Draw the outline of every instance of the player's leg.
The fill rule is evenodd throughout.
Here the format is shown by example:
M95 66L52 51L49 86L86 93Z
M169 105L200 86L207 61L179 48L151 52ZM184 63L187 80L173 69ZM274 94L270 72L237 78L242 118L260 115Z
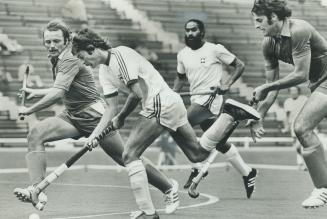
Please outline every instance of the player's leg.
M148 184L148 179L145 168L144 164L140 158L145 149L165 130L161 125L157 123L156 118L149 119L141 116L138 121L137 125L133 128L127 141L124 150L123 157L124 163L128 171L131 187L137 204L141 212L146 215L153 215L155 218L156 213L151 197Z
M46 142L58 140L75 137L81 135L76 128L68 122L64 120L57 117L52 117L41 121L34 126L30 131L28 135L28 152L25 156L30 178L32 185L36 184L43 180L45 176L46 172L46 156L44 143ZM45 202L43 205L44 206L46 202L46 196L43 192L39 195L33 192L35 187L31 186L25 189L16 188L14 192L19 199L23 201L31 202L36 205L39 199Z
M208 108L196 103L192 103L187 109L187 112L188 120L192 127L193 127L200 124L201 128L203 123L205 123L205 127L210 127L211 124L215 121L215 117L216 117ZM190 175L183 187L185 189L189 188L192 182L193 178L195 178L198 174L200 169L201 169L203 165L202 161L198 163L192 163L192 167ZM204 175L203 177L206 177L208 173L208 170ZM208 125L207 121L209 121Z
M68 138L72 138L80 135L79 131L71 124L64 120L57 117L52 117L43 120L36 124L30 131L27 138L28 140L28 152L26 155L26 160L30 178L31 183L35 184L43 180L45 176L46 166L46 159L45 148L44 143L46 142L64 139Z
M216 148L217 150L223 154L223 155L232 165L242 176L244 185L246 192L247 198L250 198L255 188L255 181L257 174L257 170L254 168L252 168L244 161L235 145L231 143L227 142L224 144L218 144ZM209 119L201 123L201 127L205 132L215 121L215 119ZM234 125L237 126L237 124ZM227 138L229 137L228 135Z
M119 132L115 132L106 136L103 140L101 140L100 144L103 150L116 162L120 165L124 166L124 163L122 157L123 152L124 148L123 141ZM146 158L147 157L143 157L141 158L146 169L146 171L148 178L150 184L157 188L162 192L166 194L170 192L172 188L172 184L170 181L162 172L155 168L151 161Z
M294 125L294 131L296 135L301 143L303 147L303 156L315 188L310 197L302 203L303 207L307 208L312 207L312 208L322 206L327 202L327 165L324 154L324 150L320 141L318 137L314 132L314 128L318 125L319 122L327 116L327 94L323 93L319 91L314 91L311 95L299 114L295 120Z

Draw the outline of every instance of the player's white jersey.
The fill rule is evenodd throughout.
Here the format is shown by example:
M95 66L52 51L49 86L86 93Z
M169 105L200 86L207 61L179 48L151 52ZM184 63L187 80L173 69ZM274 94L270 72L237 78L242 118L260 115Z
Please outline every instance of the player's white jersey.
M215 87L220 85L220 81L222 77L223 69L223 64L229 65L234 61L235 55L229 52L223 45L210 43L211 42L205 42L203 46L197 50L193 50L188 47L183 48L177 55L177 72L180 74L186 74L187 77L190 84L190 91L195 93L198 92L208 91L211 87ZM213 98L209 96L201 96L195 95L191 97L191 101L202 105L211 104ZM217 105L221 105L222 101L222 97L216 97ZM219 111L218 107L215 111ZM214 112L215 114L218 112Z
M105 65L100 65L99 72L99 77L100 83L103 88L104 95L109 95L119 91L126 93L130 93L128 86L131 83L135 80L138 80L141 86L142 91L143 95L142 106L144 107L146 102L150 100L156 96L159 92L166 89L170 89L158 71L142 56L132 49L124 46L121 46L111 49L111 54L109 66Z

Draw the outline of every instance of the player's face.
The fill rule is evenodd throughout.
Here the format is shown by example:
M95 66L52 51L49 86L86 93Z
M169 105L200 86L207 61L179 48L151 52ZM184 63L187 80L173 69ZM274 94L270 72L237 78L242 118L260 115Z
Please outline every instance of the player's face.
M253 15L252 13L255 28L259 30L263 33L264 36L274 36L278 34L278 30L277 21L274 19L268 20L267 16L263 15L257 15L253 13Z
M44 35L44 44L48 51L48 55L51 57L56 57L65 49L66 45L64 42L63 32L61 30L53 31L45 30Z
M94 50L91 54L86 51L83 50L78 52L77 57L87 66L92 66L90 67L95 68L100 64L101 64L100 62L100 58L97 56L95 51Z
M192 22L188 22L185 27L185 41L186 45L193 49L199 48L199 47L202 43L202 35L200 30L198 27L197 23L190 21Z

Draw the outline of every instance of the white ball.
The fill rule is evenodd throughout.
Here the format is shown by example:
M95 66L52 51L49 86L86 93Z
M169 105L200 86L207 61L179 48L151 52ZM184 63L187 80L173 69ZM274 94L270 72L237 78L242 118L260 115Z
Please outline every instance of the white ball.
M34 213L30 215L28 219L40 219L39 215L35 213Z

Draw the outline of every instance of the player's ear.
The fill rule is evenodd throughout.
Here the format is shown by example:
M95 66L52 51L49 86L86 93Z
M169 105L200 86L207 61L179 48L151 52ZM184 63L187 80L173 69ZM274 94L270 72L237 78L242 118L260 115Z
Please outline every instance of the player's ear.
M278 15L277 17L276 13L272 12L271 16L271 20L274 21L274 22L279 20Z
M86 48L89 55L92 55L95 49L96 48L92 45L88 45Z

